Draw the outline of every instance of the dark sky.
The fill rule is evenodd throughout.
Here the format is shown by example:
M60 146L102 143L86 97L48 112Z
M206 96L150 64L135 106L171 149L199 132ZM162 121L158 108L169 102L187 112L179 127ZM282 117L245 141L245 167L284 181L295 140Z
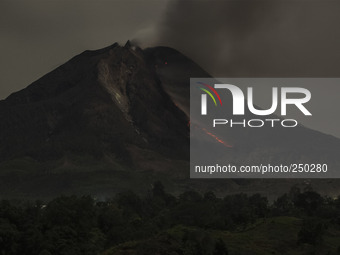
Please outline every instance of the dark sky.
M253 0L215 1L186 1L176 0L169 4L160 32L160 41L184 52L202 65L216 76L279 77L339 77L340 73L340 1L320 0L269 0L265 1Z
M109 45L117 41L124 44L128 39L138 41L142 47L161 45L167 45L178 49L198 63L214 76L225 77L340 77L340 0L269 0L265 1L253 0L224 1L220 0L201 0L197 1L187 0L62 0L0 0L0 66L1 70L0 81L0 99L6 98L10 93L21 89L74 56L87 49L98 49ZM325 94L325 102L314 102L315 109L321 103L330 109L328 113L313 117L308 126L340 137L340 128L338 114L339 107L333 103L339 101L340 85L327 94L321 86L313 89L314 93Z
M159 42L178 49L186 54L216 77L340 77L340 0L268 0L264 1L256 0L212 1L188 1L178 0L169 2L159 32ZM309 88L312 92L312 98L308 106L314 115L309 118L302 118L299 112L288 117L295 118L301 123L308 127L340 137L340 120L339 116L340 104L340 85L325 86L321 84ZM256 104L262 107L268 107L269 90L261 94L257 93Z
M40 77L68 60L75 55L85 50L102 48L117 42L124 43L128 40L139 38L143 45L152 44L156 39L155 30L164 12L166 1L162 0L148 0L144 1L118 0L111 1L105 0L16 0L0 0L0 66L1 70L0 81L0 100L6 97L12 92L22 89Z

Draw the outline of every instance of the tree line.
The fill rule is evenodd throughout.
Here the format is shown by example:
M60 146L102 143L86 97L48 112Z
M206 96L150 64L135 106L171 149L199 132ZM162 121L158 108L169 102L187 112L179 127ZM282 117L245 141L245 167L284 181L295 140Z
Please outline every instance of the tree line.
M228 195L222 198L218 197L212 192L207 192L203 194L193 190L186 191L177 196L167 193L161 182L156 182L146 195L141 196L131 191L119 193L114 198L103 201L99 201L90 196L60 196L45 204L41 201L34 202L2 200L0 204L0 255L19 254L33 255L64 254L98 254L109 248L123 243L149 239L156 236L160 236L166 230L179 226L194 227L197 231L180 237L180 242L176 244L175 254L208 254L221 255L228 254L228 248L222 239L210 237L206 231L213 229L217 230L240 231L244 230L259 219L265 220L270 217L281 216L294 216L304 220L296 242L307 243L313 245L322 242L322 233L329 223L340 227L340 197L336 198L324 197L311 189L301 190L295 186L289 192L276 199L273 203L269 203L267 198L259 194L248 195L244 194ZM143 247L138 247L138 254L150 254L156 244L152 242L145 242ZM210 241L210 249L201 246L204 238Z

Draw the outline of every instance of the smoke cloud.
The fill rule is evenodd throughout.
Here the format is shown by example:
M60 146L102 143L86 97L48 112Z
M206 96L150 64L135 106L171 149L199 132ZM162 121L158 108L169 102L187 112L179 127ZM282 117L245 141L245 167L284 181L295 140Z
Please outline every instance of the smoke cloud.
M340 42L340 31L337 26L340 22L340 1L281 1L277 0L257 1L253 0L227 1L206 0L194 1L177 0L170 1L163 22L160 27L160 35L159 44L171 46L179 50L196 61L214 76L271 77L332 77L339 76L340 52L339 48Z
M159 28L159 44L165 45L176 48L199 64L214 77L340 77L340 28L340 1L302 0L267 0L263 1L253 0L202 0L196 1L177 0L169 1L163 21ZM312 88L313 97L308 107L313 113L313 118L306 118L300 121L305 125L317 130L340 137L340 127L338 118L333 118L339 114L337 104L340 91L340 86L335 87L330 91L326 91L321 84ZM261 107L266 107L270 104L268 94L268 90L256 88L256 104ZM290 114L289 117L299 119L300 114Z

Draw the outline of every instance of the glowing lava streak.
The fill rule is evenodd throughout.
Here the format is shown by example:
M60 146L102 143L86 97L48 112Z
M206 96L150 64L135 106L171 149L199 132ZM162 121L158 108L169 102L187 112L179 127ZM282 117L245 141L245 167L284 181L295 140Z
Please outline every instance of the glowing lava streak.
M195 128L199 128L205 133L216 140L218 142L222 144L226 147L231 148L233 148L233 146L227 143L221 139L217 137L217 136L210 132L205 128L201 128L197 125L194 125ZM191 126L191 122L189 120L188 124L189 128Z
M215 135L208 131L207 129L203 128L202 129L205 133L213 138L220 143L229 148L232 148L233 146L228 144L219 138Z

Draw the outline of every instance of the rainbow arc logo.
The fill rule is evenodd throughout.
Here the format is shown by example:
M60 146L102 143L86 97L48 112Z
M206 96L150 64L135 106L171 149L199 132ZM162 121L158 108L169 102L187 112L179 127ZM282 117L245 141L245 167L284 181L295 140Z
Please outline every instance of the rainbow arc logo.
M199 84L205 86L203 87L198 88L206 93L206 94L202 94L201 97L201 113L202 115L206 115L207 114L207 93L213 101L215 105L216 106L217 106L217 102L214 96L215 95L219 101L219 102L222 107L222 102L220 97L216 90L211 86L202 82L196 82ZM205 87L207 88L204 88Z

